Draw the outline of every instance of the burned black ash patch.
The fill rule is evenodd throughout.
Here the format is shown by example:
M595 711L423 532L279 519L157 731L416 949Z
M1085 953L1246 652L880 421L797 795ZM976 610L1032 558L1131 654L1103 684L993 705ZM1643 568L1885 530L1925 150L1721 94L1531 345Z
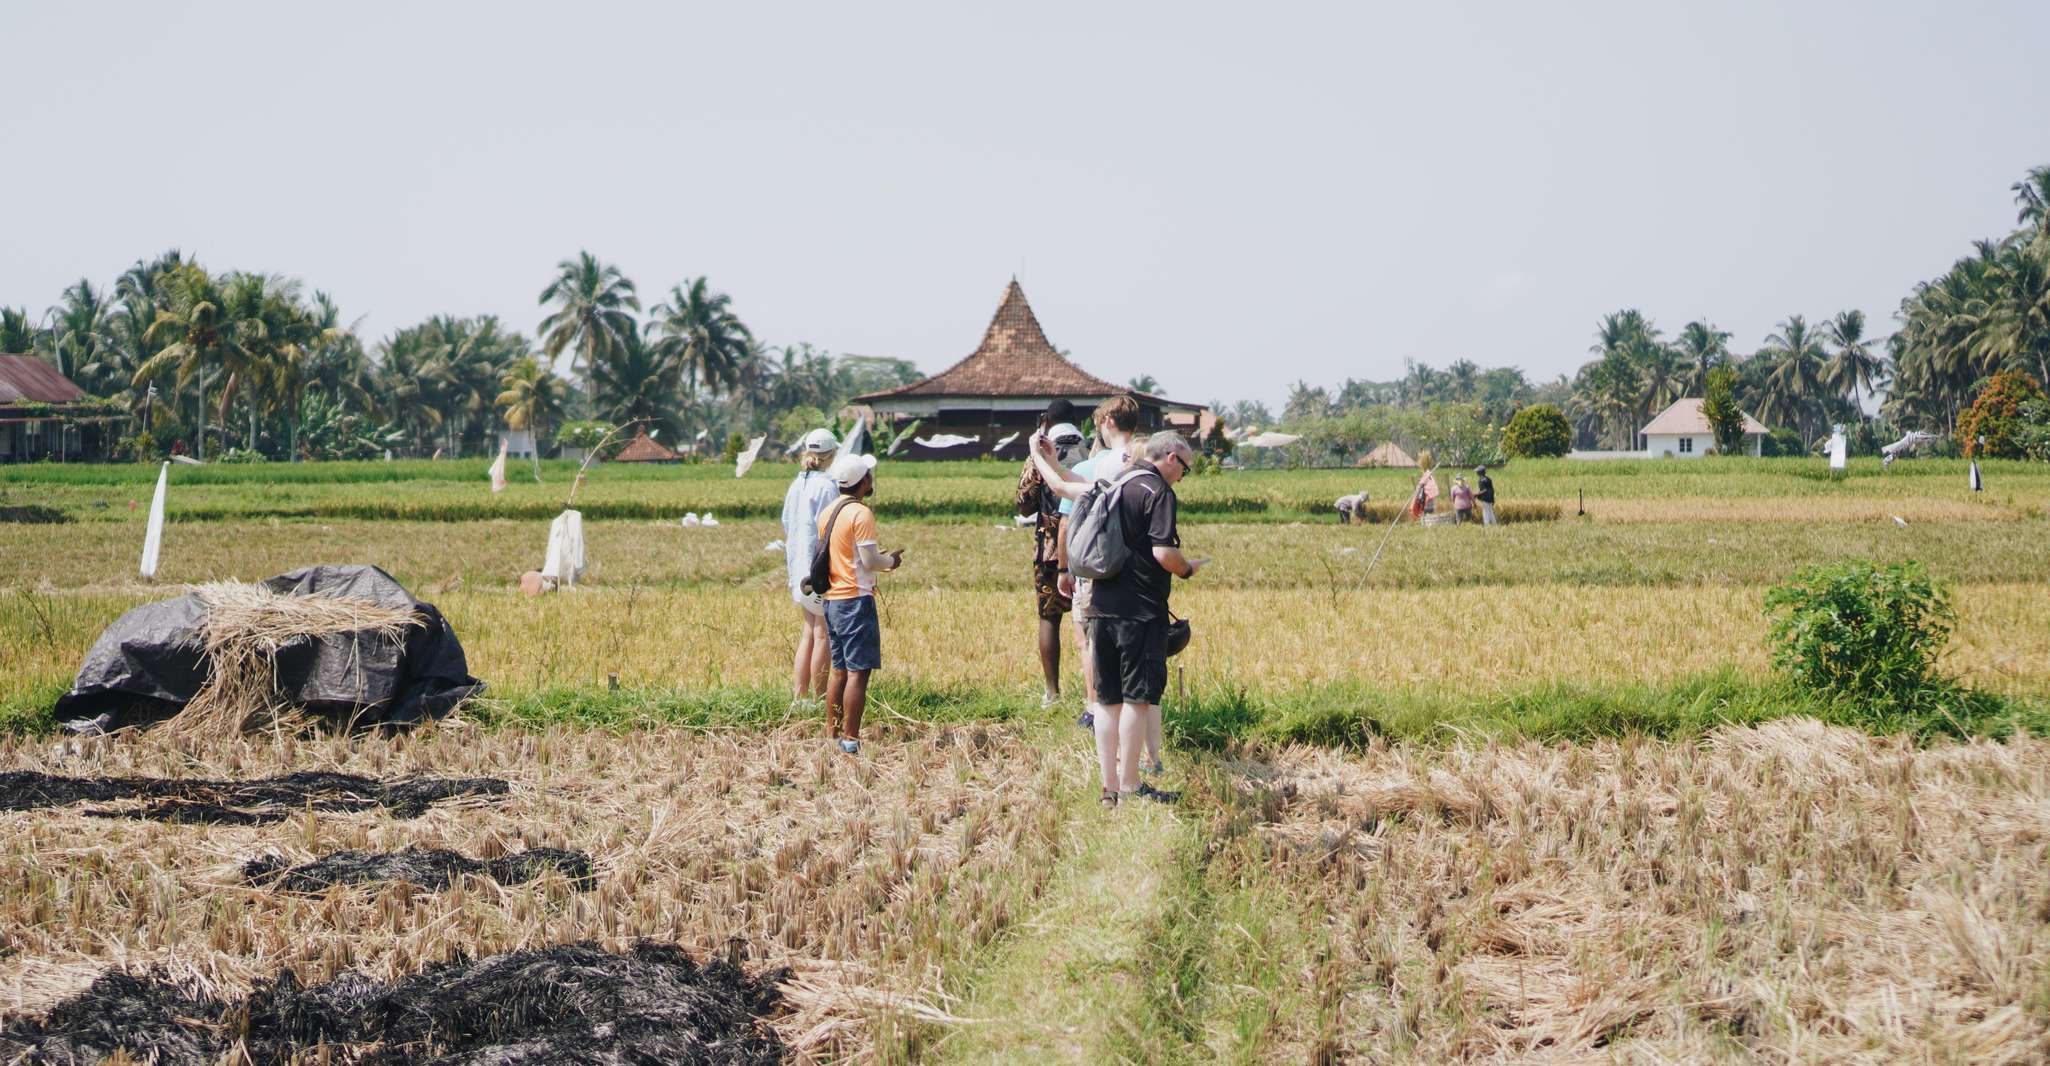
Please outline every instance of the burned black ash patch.
M110 972L39 1020L0 1025L0 1062L92 1063L119 1052L164 1066L210 1066L240 1044L253 1066L279 1065L319 1048L343 1061L385 1066L405 1063L604 1066L696 1062L713 1066L766 1066L784 1061L787 1051L763 1020L779 1008L784 970L753 976L718 960L701 966L673 946L645 942L622 954L582 942L443 964L388 985L353 972L308 989L288 971L235 1004L209 999L163 979Z
M154 801L130 808L88 810L84 813L98 817L132 817L184 824L254 825L278 821L300 811L353 812L381 808L400 818L416 818L436 803L458 797L505 795L510 787L501 779L412 777L386 782L365 776L325 771L307 771L240 782L199 779L124 777L76 778L26 771L0 772L0 812L130 800Z
M552 848L534 848L501 858L485 860L472 859L452 850L409 848L402 851L380 853L345 849L293 867L277 855L252 859L242 867L245 880L287 892L318 893L332 886L404 881L432 891L443 890L465 875L481 875L504 885L515 885L536 879L551 871L561 873L582 891L594 885L591 860L586 853Z

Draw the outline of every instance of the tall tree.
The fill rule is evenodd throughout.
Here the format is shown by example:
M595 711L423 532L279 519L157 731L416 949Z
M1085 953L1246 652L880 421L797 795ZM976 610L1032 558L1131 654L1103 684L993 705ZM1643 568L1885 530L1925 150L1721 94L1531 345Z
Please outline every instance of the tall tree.
M1768 335L1758 357L1767 361L1770 368L1761 405L1761 414L1801 431L1805 443L1813 441L1821 416L1826 358L1820 338L1801 315L1791 315L1781 323L1775 333Z
M587 251L580 251L578 258L559 261L557 277L540 293L539 304L555 304L557 309L540 323L544 353L552 360L566 350L573 350L573 365L580 364L586 376L586 393L595 396L594 378L597 364L621 351L637 328L631 311L641 310L634 284L613 265L603 264Z
M2018 222L2036 237L2050 237L2050 165L2033 167L2023 179L2012 186L2019 207Z
M749 355L754 339L751 332L732 311L730 296L709 290L707 278L701 276L671 288L668 300L653 309L648 331L655 348L679 369L684 387L693 394L702 386L716 391L737 386L742 362Z
M541 479L539 460L546 428L562 420L566 409L560 381L541 360L530 356L516 360L502 372L496 402L503 412L506 425L513 430L530 432L533 440L534 477L538 484Z
M1685 325L1676 339L1675 347L1689 368L1687 391L1694 394L1705 394L1706 377L1710 372L1732 360L1728 345L1732 335L1727 331L1719 329L1705 319L1698 319Z
M1865 334L1865 316L1861 310L1849 310L1838 314L1823 327L1824 339L1832 350L1823 371L1823 384L1828 393L1841 399L1855 409L1858 405L1860 392L1870 395L1885 375L1886 363L1884 356L1873 351Z

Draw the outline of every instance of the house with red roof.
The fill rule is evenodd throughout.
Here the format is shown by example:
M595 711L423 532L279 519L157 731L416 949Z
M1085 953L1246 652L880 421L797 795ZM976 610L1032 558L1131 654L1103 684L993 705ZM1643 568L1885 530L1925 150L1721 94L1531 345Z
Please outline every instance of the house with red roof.
M49 362L36 355L0 354L0 462L57 461L105 458L127 419L126 413L87 394Z

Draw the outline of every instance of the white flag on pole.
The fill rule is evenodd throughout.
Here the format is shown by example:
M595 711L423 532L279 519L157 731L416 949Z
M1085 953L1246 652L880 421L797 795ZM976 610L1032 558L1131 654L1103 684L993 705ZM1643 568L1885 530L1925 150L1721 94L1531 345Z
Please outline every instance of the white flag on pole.
M147 580L155 578L159 565L165 516L165 505L169 462L164 462L161 467L147 522L146 533L140 565L140 575Z
M747 472L755 462L766 440L766 436L757 436L737 458L735 475L737 479L745 476Z
M506 462L508 451L508 444L502 436L500 452L489 469L489 475L491 490L494 494L504 491L506 485Z

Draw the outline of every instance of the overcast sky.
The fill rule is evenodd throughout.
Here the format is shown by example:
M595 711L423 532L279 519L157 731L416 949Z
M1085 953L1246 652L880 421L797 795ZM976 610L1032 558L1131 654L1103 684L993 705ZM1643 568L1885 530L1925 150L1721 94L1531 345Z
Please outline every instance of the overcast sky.
M1782 317L1863 308L1883 335L1908 288L2015 222L2010 185L2050 154L2050 3L1774 3L1032 4L44 3L0 5L1 303L40 313L80 276L105 284L135 260L178 246L213 268L285 272L332 294L370 339L434 313L494 313L531 335L554 263L585 248L624 269L651 307L674 282L705 273L765 342L905 357L935 371L971 351L1015 272L1053 342L1101 377L1154 374L1176 398L1280 400L1292 380L1391 379L1408 359L1516 365L1543 379L1578 367L1600 314L1634 305L1671 333L1707 315L1749 352Z

